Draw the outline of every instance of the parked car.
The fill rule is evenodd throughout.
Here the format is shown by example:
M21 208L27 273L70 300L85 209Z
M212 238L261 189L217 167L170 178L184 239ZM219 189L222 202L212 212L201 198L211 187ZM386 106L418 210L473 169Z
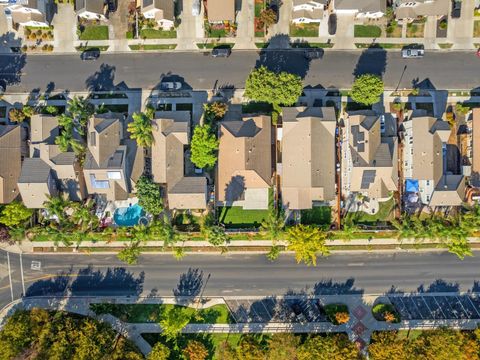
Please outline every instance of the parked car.
M455 0L453 0L452 3L452 8L451 17L454 18L460 18L461 14L461 1Z
M106 0L106 2L108 9L109 12L115 12L117 8L117 4L116 0Z
M171 91L180 90L182 86L183 85L179 82L171 81L164 81L166 82L162 82L160 85L161 90L166 91Z
M214 48L211 53L211 56L215 58L218 57L229 57L231 54L231 49L229 48Z
M277 3L273 2L271 2L269 7L275 14L276 15L275 19L275 23L277 23L279 18L279 7Z
M423 48L415 47L407 47L402 49L402 58L420 58L424 56L424 50Z
M305 58L308 60L318 59L322 58L323 54L323 50L322 49L318 49L312 48L310 49L306 49L304 53Z
M329 15L328 24L328 31L329 35L335 35L337 30L337 15L334 13L333 13Z
M200 15L201 11L201 1L199 0L193 0L192 7L192 16L196 16Z
M93 61L97 60L100 56L100 50L96 48L92 48L86 50L81 53L81 59L84 61L93 60Z

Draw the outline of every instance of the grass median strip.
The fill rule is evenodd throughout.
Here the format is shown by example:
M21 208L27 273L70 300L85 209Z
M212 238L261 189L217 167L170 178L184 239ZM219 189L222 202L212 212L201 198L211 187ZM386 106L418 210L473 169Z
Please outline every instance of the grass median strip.
M129 45L130 49L135 51L140 50L150 51L159 50L171 50L175 49L177 45L175 44L144 44L146 45L141 44L139 45Z

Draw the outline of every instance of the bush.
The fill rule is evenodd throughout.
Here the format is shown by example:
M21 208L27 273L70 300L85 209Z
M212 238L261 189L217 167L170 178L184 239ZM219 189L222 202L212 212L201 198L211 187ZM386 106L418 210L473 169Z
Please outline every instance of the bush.
M375 305L372 310L372 314L377 321L383 321L391 323L399 323L401 319L399 314L394 306L390 304L382 303L378 303L380 304Z
M326 314L329 321L335 325L340 325L348 322L350 317L347 305L343 304L329 304L324 307L324 309Z
M443 30L447 29L448 24L446 19L442 19L444 20L441 20L439 24L439 28Z

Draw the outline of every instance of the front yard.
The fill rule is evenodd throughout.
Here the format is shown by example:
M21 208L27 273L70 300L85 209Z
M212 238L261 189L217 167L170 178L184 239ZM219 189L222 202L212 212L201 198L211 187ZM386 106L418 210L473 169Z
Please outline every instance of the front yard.
M83 31L79 29L79 40L108 40L109 38L108 26L104 25L87 25L83 27Z
M140 31L140 37L144 39L158 39L175 38L177 37L177 33L175 29L171 30L159 30L155 29L145 28Z
M407 24L407 29L406 36L409 38L422 38L424 35L424 30L425 24L422 22L418 22L414 21L414 22Z
M297 24L291 23L290 26L290 36L293 37L318 37L319 31L319 24L317 23L303 24Z
M222 207L217 209L218 217L219 222L223 223L226 228L232 228L234 229L239 228L256 228L260 227L261 223L267 218L268 214L268 210L245 210L241 207Z
M354 35L355 37L359 37L376 38L381 36L381 28L375 25L355 25L354 28Z
M329 225L331 222L331 208L328 206L317 206L307 210L301 210L301 223L305 225Z
M259 18L262 11L265 7L264 1L262 0L255 0L255 10L254 8L255 14L254 25L255 37L264 37L265 35L264 27L260 25Z

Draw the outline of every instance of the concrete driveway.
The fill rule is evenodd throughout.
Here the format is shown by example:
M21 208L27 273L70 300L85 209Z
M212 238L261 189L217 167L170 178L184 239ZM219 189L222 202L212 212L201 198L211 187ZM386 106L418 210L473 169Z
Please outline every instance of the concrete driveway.
M74 52L75 50L74 43L77 39L77 17L73 7L69 4L57 4L57 13L54 17L52 21L52 25L54 26L54 51L62 53L67 52Z
M239 8L236 17L236 21L238 25L236 37L236 41L235 49L256 49L254 42L254 0L241 0L241 5L239 0Z
M337 14L337 28L336 35L334 41L334 48L343 49L356 49L354 41L354 26L355 14Z
M292 6L292 1L283 1L281 6L279 8L279 18L277 23L270 27L269 32L269 37L271 37L280 34L285 34L289 35L289 29L291 18L292 9L293 5Z
M203 38L204 36L203 22L204 14L204 8L205 7L201 6L201 13L197 16L192 16L192 10L193 0L183 0L182 5L180 19L181 17L181 22L177 30L177 35L178 41L177 50L197 50L196 41L197 38Z
M450 17L448 21L448 28L447 37L449 41L453 43L452 49L474 49L473 40L473 21L474 1L462 1L461 17L457 19Z

